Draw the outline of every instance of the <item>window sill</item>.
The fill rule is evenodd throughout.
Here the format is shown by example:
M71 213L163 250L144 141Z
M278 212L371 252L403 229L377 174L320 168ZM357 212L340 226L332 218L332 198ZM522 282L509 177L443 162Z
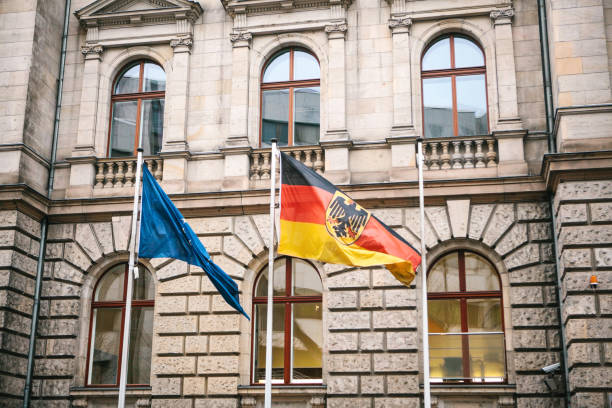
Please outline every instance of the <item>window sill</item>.
M273 385L271 390L275 403L282 402L290 403L299 401L306 402L306 406L314 408L321 408L325 406L325 399L327 386L323 384L311 385L306 384L278 385ZM238 393L241 398L241 407L255 407L258 400L263 400L265 392L265 385L247 385L238 387Z
M483 399L495 401L498 407L503 408L515 406L514 395L516 391L516 384L431 384L432 404L432 408L438 407L439 401L452 401L456 400L471 403L481 402ZM423 385L421 384L420 389L423 393Z
M107 403L111 401L116 401L119 394L119 387L99 387L94 386L90 387L71 387L69 393L75 407L81 407L94 406L98 403L102 402ZM150 407L152 394L150 386L136 386L126 388L126 401L130 402L135 407Z

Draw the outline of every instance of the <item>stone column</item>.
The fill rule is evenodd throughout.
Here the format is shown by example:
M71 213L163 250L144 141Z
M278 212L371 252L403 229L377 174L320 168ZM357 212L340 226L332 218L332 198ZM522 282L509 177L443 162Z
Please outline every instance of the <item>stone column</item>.
M495 33L495 45L497 82L498 104L499 118L495 127L500 130L521 129L522 125L518 113L518 107L516 73L512 32L512 19L515 11L511 8L493 10L490 14Z

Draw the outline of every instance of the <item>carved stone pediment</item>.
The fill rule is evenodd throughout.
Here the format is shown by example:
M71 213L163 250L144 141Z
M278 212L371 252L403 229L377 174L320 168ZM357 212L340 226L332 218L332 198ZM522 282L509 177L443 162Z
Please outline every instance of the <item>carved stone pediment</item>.
M114 26L144 24L152 24L170 22L180 19L186 19L192 22L202 13L202 9L198 2L187 0L98 0L76 11L75 15L80 22L82 26L87 27Z

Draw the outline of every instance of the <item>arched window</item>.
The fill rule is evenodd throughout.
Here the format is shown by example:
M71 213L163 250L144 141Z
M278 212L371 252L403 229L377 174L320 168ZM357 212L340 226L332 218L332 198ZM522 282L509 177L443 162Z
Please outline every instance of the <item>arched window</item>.
M91 311L89 347L87 362L87 385L106 386L119 386L122 343L125 312L128 272L128 264L120 264L113 267L103 274L95 285ZM147 385L150 381L150 370L152 345L153 313L155 290L154 279L150 272L141 266L139 270L139 278L134 280L127 381L128 385Z
M499 276L491 263L481 256L473 252L462 250L446 254L437 260L429 271L428 278L428 305L431 381L445 381L471 383L494 382L504 382L506 377L502 294Z
M323 339L322 316L322 284L318 273L310 263L299 259L279 258L274 262L274 297L272 349L273 350L272 373L273 382L282 384L297 383L320 383L322 379L322 355ZM259 273L255 285L253 303L254 328L252 373L253 383L263 383L265 379L266 331L268 273L267 267Z
M122 157L135 155L141 137L143 142L144 155L155 155L161 150L163 123L165 88L165 73L159 65L149 61L141 61L130 64L124 68L115 81L111 101L111 111L108 150L106 154L110 157Z
M303 145L311 145L319 143L320 125L320 69L318 61L312 54L302 48L291 48L280 51L269 60L263 69L261 85L261 146L269 146L271 138L276 138L280 146Z
M480 47L470 39L459 35L453 34L436 39L426 50L422 59L422 74L424 133L425 137L443 137L481 135L488 134L488 113L486 87L486 71L484 55Z

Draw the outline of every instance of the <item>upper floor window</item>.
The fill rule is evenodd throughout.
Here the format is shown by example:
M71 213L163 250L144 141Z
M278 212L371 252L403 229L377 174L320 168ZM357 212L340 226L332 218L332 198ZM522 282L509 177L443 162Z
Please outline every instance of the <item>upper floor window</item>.
M320 69L318 61L312 54L302 48L292 48L282 50L276 54L267 62L262 73L261 90L261 146L270 146L270 140L276 138L280 146L303 145L311 145L319 143L320 125Z
M461 250L444 255L436 261L428 274L428 309L431 381L444 381L470 383L495 382L504 382L506 377L505 350L502 297L501 286L499 276L491 263L477 253Z
M319 275L312 265L304 260L292 258L279 258L274 263L273 303L272 368L272 378L274 383L284 384L297 383L320 383L322 379L322 358L323 338L322 315L322 285ZM266 328L268 281L268 271L266 267L256 280L253 301L254 328L252 373L253 383L263 383L265 379L266 357Z
M119 264L104 273L95 286L91 311L89 347L87 361L87 385L96 385L115 386L119 385L123 330L123 322L125 318L126 294L127 290L128 264ZM150 383L151 354L152 348L153 313L155 290L154 280L150 272L143 267L139 267L140 277L134 281L129 351L127 384L132 385L146 385Z
M422 59L422 77L424 128L424 137L444 137L481 135L488 134L488 113L486 87L486 71L484 55L480 47L470 39L463 36L453 34L436 39L426 50Z
M153 155L160 152L162 141L165 88L165 73L159 65L149 61L140 61L128 65L118 76L114 84L111 100L111 113L108 149L107 156L112 157L122 157L135 155L141 138L143 143L144 155Z

